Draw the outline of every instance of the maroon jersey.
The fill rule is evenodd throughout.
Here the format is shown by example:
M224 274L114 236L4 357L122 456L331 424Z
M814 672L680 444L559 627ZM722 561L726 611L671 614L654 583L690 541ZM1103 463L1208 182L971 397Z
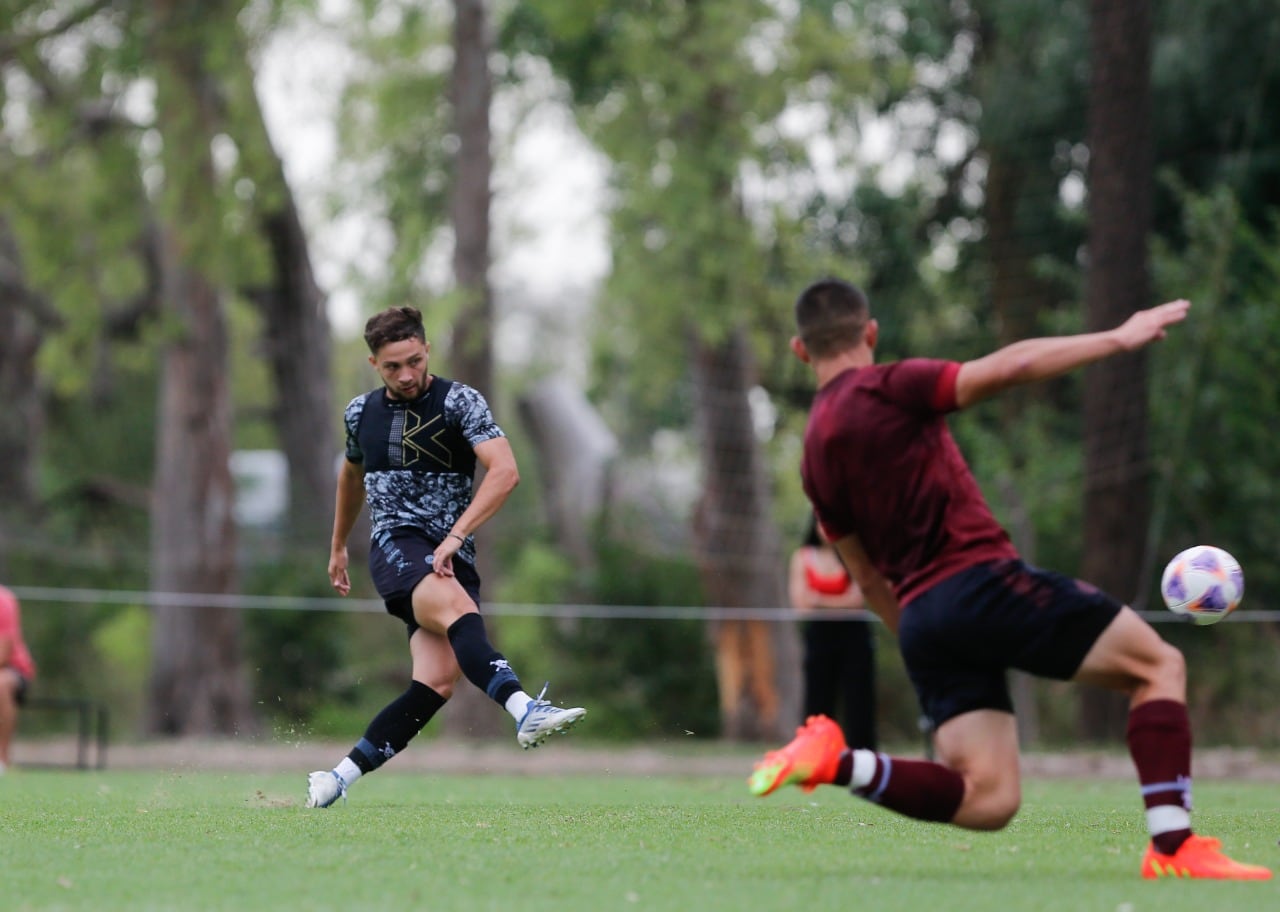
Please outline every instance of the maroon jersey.
M978 564L1018 556L1007 534L993 516L947 426L945 415L957 408L955 386L959 363L928 359L909 359L895 363L847 370L830 381L815 397L805 434L802 473L805 491L831 541L855 532L876 569L890 582L901 605L953 574Z

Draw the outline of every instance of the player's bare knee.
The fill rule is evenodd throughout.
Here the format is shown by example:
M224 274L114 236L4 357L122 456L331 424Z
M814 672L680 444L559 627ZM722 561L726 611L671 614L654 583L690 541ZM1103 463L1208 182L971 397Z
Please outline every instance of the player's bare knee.
M962 806L952 822L957 825L968 829L982 831L999 831L1010 823L1019 809L1019 802L1000 802L987 802L971 806Z
M1170 644L1162 641L1157 652L1156 661L1152 670L1150 683L1164 693L1180 693L1185 691L1186 677L1186 661L1180 650Z
M996 793L991 796L986 809L986 829L995 830L1003 829L1015 816L1020 808L1021 797L1019 787L1001 787Z
M965 798L953 822L968 829L991 831L1003 829L1016 815L1020 807L1021 797L1020 786L997 780L983 782L967 779Z

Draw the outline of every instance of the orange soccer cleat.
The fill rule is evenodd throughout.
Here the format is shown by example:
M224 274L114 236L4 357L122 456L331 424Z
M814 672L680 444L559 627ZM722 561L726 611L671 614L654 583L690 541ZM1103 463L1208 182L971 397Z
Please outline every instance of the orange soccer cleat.
M1142 878L1153 879L1164 877L1200 879L1241 880L1270 880L1273 874L1268 868L1237 862L1222 853L1220 840L1192 834L1174 855L1166 855L1157 851L1153 845L1149 845L1142 863Z
M783 785L797 784L806 792L812 791L820 784L833 783L841 756L847 748L841 729L832 719L822 714L808 717L805 724L797 729L796 737L785 747L769 752L757 763L748 782L751 794L764 797Z

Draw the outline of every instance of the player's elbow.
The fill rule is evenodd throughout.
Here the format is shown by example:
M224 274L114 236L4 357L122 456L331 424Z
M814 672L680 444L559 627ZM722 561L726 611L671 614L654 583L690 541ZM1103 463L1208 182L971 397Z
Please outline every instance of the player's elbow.
M503 465L497 468L498 481L504 494L509 493L515 489L520 481L520 473L515 463L511 462Z

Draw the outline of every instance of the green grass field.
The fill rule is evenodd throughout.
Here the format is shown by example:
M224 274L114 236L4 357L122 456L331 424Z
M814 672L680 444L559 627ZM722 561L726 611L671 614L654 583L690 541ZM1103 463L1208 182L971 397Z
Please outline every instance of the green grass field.
M0 908L7 910L504 910L826 910L1010 910L1120 912L1215 912L1280 908L1280 883L1141 882L1136 873L1145 839L1135 788L1124 782L1034 781L1027 784L1023 811L1012 826L999 834L980 834L904 820L831 788L751 799L741 781L633 777L428 777L384 771L359 783L347 804L321 812L301 808L303 775L46 771L21 770L0 779ZM1197 826L1243 860L1280 866L1280 792L1273 785L1197 783Z

